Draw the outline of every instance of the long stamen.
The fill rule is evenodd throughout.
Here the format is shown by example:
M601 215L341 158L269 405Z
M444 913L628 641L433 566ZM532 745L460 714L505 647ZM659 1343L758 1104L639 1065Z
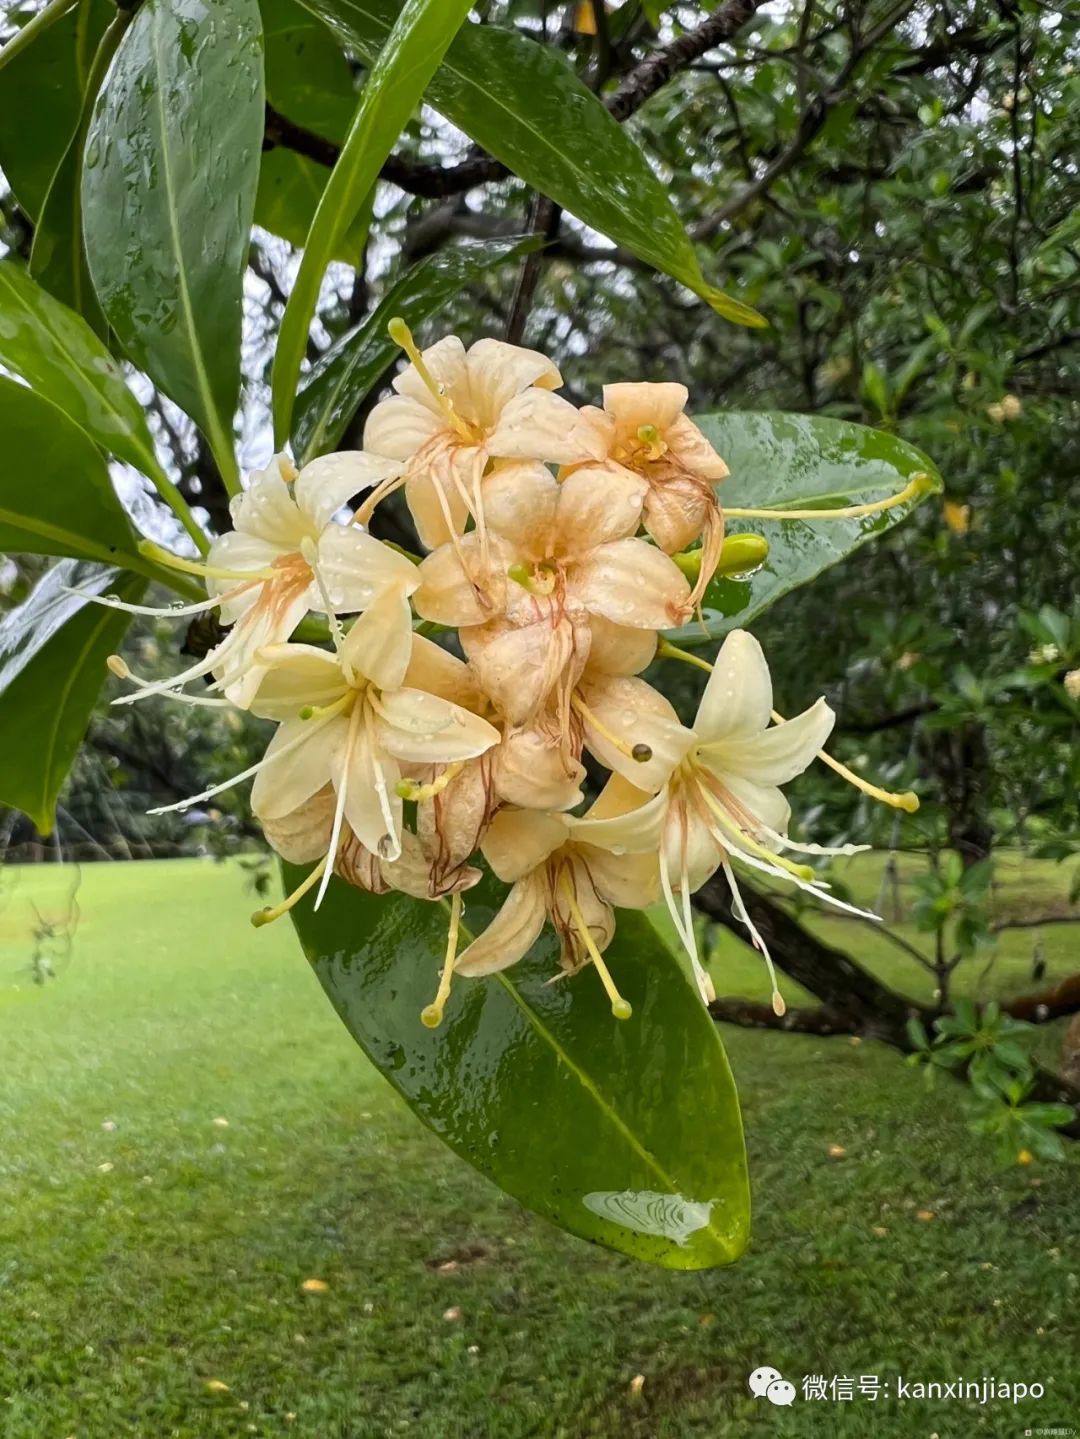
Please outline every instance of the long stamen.
M766 964L772 988L771 1002L774 1013L781 1018L786 1012L786 1004L779 990L776 973L771 956L763 938L751 919L744 903L730 864L726 859L722 865L729 887L732 899L732 910L736 919L745 925L750 934L753 945L762 955Z
M861 909L837 898L821 883L810 883L794 875L786 873L773 863L767 863L742 850L732 849L730 854L741 863L781 880L789 880L799 887L823 902L837 909L880 923L881 916L871 911Z
M901 792L890 792L866 780L821 749L816 757L847 781L870 797L891 807L901 809L908 813L915 813L920 807L920 799L913 791ZM785 723L784 717L774 710L770 714L775 724Z
M251 915L252 926L259 927L271 923L286 913L319 881L330 862L329 852L302 882L284 899L276 905L265 907Z
M402 779L394 789L398 796L407 801L420 803L431 800L443 791L448 785L464 768L464 760L448 764L441 774L427 784L421 784L409 779Z
M355 705L350 714L345 746L341 766L341 778L337 789L335 809L327 856L327 864L324 870L314 905L315 911L319 909L324 898L337 860L343 828L352 753L356 740L356 734L360 711Z
M799 866L782 856L777 855L762 845L729 815L713 795L699 784L697 792L709 811L729 837L734 839L739 847L745 848L770 864L791 874L793 878L810 881L815 877L813 869L808 866ZM714 836L728 848L728 842L720 836Z
M260 582L256 580L220 595L210 597L205 600L188 604L179 604L160 607L145 606L127 603L112 595L95 595L77 589L65 588L65 592L84 600L127 613L162 618L180 618L208 612L236 598L247 589Z
M571 697L571 704L589 725L593 727L604 739L622 754L638 763L647 763L653 758L653 752L650 746L644 743L630 744L613 733L608 727L603 724L576 692Z
M442 1022L445 1005L450 993L457 951L462 901L460 891L455 891L451 897L451 910L445 959L435 1000L421 1011L421 1021L428 1028L437 1028Z
M932 491L935 487L929 476L923 472L918 472L900 492L881 500L858 505L832 509L823 508L794 510L768 509L725 508L726 518L788 520L806 520L855 518L877 514L904 503L918 495Z
M233 708L230 700L199 695L193 695L183 691L166 691L163 697L198 707ZM119 679L140 681L140 677L133 672L125 660L120 655L114 654L107 657L106 666Z
M379 483L367 498L356 511L353 517L353 523L358 525L365 526L369 523L372 515L378 504L405 485L407 478L405 474L388 477Z
M140 554L168 568L202 577L242 581L272 580L279 578L278 572L271 568L242 571L233 570L181 557L149 540L143 539L138 542L137 548Z
M312 574L326 610L331 638L336 652L340 653L344 642L344 631L318 563L318 549L314 540L306 536L301 543L301 554Z
M380 748L374 722L375 710L373 705L369 704L364 707L365 720L373 781L386 831L379 846L379 857L388 862L395 862L401 857L402 846L395 815L391 806L386 778L379 760ZM367 698L370 702L374 697L373 691L369 689Z
M457 415L443 389L434 378L413 338L411 331L402 318L394 317L388 324L387 328L391 339L405 352L423 383L430 393L449 424L464 438L468 438L468 428L465 422Z
M576 900L571 882L564 870L560 878L560 884L578 933L600 977L611 1004L611 1011L614 1017L621 1020L629 1019L632 1014L632 1007L619 993Z

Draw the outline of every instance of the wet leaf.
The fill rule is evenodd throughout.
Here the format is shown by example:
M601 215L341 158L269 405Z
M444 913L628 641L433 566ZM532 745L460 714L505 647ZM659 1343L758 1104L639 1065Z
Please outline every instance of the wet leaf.
M689 237L670 201L666 186L654 173L640 148L573 71L563 55L514 31L489 24L470 23L463 26L429 86L428 98L445 116L522 179L602 233L695 291L721 314L737 323L754 326L766 323L757 312L706 282ZM370 62L393 24L395 0L305 0Z
M150 475L160 468L142 405L128 387L118 364L81 316L73 312L36 284L13 260L0 262L0 361L54 403L89 436L108 451Z
M616 1021L597 976L590 970L554 984L556 940L545 934L522 965L484 980L456 980L441 1028L425 1029L419 1013L433 998L446 940L447 907L392 893L376 898L334 879L317 914L307 897L291 911L303 947L337 1012L369 1057L424 1122L460 1156L522 1203L574 1234L668 1268L699 1269L733 1262L746 1245L750 1210L738 1098L716 1027L701 1003L695 985L644 914L619 912L617 937L605 955L617 983L634 1008L630 1020ZM486 883L465 896L465 925L473 933L486 924L503 896ZM305 871L285 865L286 884L292 889Z
M98 595L108 590L131 602L139 601L146 582L130 575L118 576L115 569L62 559L47 572L24 602L6 613L0 623L0 801L24 811L44 835L52 829L56 800L83 737L89 718L107 675L106 658L117 649L130 622L128 614L96 605L70 592L73 588Z
M302 463L335 448L362 400L401 352L386 330L389 320L400 314L413 327L437 312L444 303L486 269L538 246L542 242L537 236L515 236L489 241L463 243L423 259L399 280L369 317L338 341L317 362L297 398L293 436L294 450Z
M92 277L107 318L134 362L201 427L227 480L236 481L231 427L239 393L242 289L257 185L264 114L261 20L255 0L145 0L126 35L93 116L86 148L83 191L85 233Z
M763 534L770 545L768 559L752 576L714 579L703 598L708 637L696 621L671 633L683 645L699 644L753 620L768 606L898 524L931 494L941 490L941 479L931 461L914 447L887 433L845 421L778 412L731 412L694 416L732 472L717 491L726 508L836 508L865 503L900 492L919 472L929 476L927 489L898 506L875 515L852 519L780 521L733 519L731 525Z

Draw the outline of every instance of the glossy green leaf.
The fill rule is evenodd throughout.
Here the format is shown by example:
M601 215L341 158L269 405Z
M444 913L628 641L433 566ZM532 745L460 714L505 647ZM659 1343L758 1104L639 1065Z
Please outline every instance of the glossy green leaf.
M117 363L85 321L36 284L15 261L0 262L0 361L48 398L104 449L151 475L160 469L142 405L129 388Z
M350 64L325 24L294 0L261 0L265 47L267 101L278 113L322 138L340 144L344 139L357 104L357 92ZM255 212L256 224L302 248L320 198L330 175L330 169L280 145L263 152ZM352 226L337 245L333 258L355 264L365 227Z
M79 4L0 70L0 166L20 205L30 219L36 222L51 182L78 124L85 84L96 47L115 9L107 0L80 0ZM30 10L14 18L29 18Z
M146 581L100 566L62 559L48 571L23 603L5 614L0 624L0 801L26 812L42 834L50 832L54 819L56 800L83 737L89 718L107 675L106 658L117 650L131 619L122 612L94 604L69 591L77 590L99 595L107 589L129 602L139 602Z
M443 304L485 270L508 259L517 257L543 243L538 236L514 236L490 241L464 243L425 258L404 275L369 316L322 355L297 396L293 437L294 451L303 463L336 447L362 400L401 351L388 335L387 324L398 314L414 327L437 312Z
M634 1007L629 1021L614 1020L600 981L591 970L552 985L547 982L557 970L555 938L547 934L522 964L489 979L456 981L440 1029L427 1030L418 1016L434 995L446 940L448 906L391 894L375 898L334 879L317 914L307 897L291 911L304 949L340 1017L374 1063L430 1128L465 1160L521 1202L574 1234L668 1268L697 1269L731 1263L746 1247L749 1222L747 1173L737 1098L721 1040L690 979L645 915L620 911L616 937L606 956L618 986ZM483 928L502 896L474 891L465 896L465 926ZM304 872L286 865L286 883L292 888Z
M713 580L703 598L708 637L696 621L670 634L683 645L699 644L749 622L782 596L803 585L906 518L929 495L940 491L943 482L929 459L914 447L887 433L845 421L778 412L727 412L694 417L728 465L731 474L718 490L725 507L782 509L799 508L833 509L868 503L902 491L918 473L927 475L926 488L902 504L878 514L861 518L781 521L732 519L731 527L763 534L770 545L767 561L751 576Z
M261 22L256 0L145 0L129 29L95 110L87 142L83 186L84 225L92 278L108 320L133 360L202 427L228 485L238 484L231 428L239 394L242 291L257 184L264 113Z
M596 229L696 292L729 320L754 327L766 323L757 312L710 285L703 276L691 242L662 182L630 135L577 76L563 55L510 29L471 22L462 28L430 85L428 98L444 115L521 178ZM304 0L369 61L389 31L396 9L395 0Z
M289 436L297 384L322 281L339 242L372 191L384 161L419 102L436 67L470 8L469 0L405 0L370 69L346 141L318 205L305 245L303 257L282 321L272 373L272 406L276 445L282 446Z
M34 234L29 269L40 285L87 320L93 329L104 336L107 325L92 284L84 243L82 217L82 181L85 141L95 100L122 36L130 24L130 11L118 11L97 46L86 83L80 115L73 135L51 181Z
M5 462L0 471L0 553L32 553L71 556L145 570L135 550L131 528L113 489L103 457L87 435L47 399L15 381L0 376L0 434L4 436Z

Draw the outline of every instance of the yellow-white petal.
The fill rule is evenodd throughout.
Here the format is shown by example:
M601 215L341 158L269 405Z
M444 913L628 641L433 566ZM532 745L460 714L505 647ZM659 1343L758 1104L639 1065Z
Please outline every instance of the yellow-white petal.
M395 791L401 777L398 763L379 743L373 726L359 722L353 724L348 742L335 749L331 757L331 778L339 796L342 783L346 783L345 818L356 837L364 846L380 856L389 858L393 846L399 843L402 830L403 803Z
M617 908L644 909L658 902L661 895L657 852L616 854L581 843L577 849L588 868L596 891L601 900Z
M256 774L251 796L252 812L261 820L274 820L295 811L319 791L330 780L334 765L344 748L348 730L348 720L339 716L327 721L289 720L281 724L267 748L264 765Z
M265 839L278 855L289 863L300 864L311 863L324 857L329 847L335 803L333 788L328 784L296 809L285 815L271 819L264 816L261 821Z
M571 837L576 841L617 853L633 853L655 851L658 847L666 812L667 794L662 790L654 796L636 787L623 775L615 773L610 778L594 804L584 816L570 819Z
M420 584L414 595L415 610L424 619L454 627L482 625L501 609L499 598L506 585L505 573L497 563L485 570L478 536L473 532L462 537L458 545L444 544L424 559L416 571ZM491 593L491 608L481 602L481 594Z
M671 452L681 465L693 474L715 485L729 475L728 466L694 423L686 415L679 415L667 429L664 438Z
M677 383L621 382L603 386L603 402L605 411L613 416L620 431L634 437L641 426L654 426L662 436L684 410L689 394L686 386Z
M558 504L555 516L555 553L567 558L588 553L596 546L635 535L640 525L643 505L648 487L642 478L617 465L590 464L574 469L558 486Z
M212 541L207 558L208 565L240 574L267 570L288 551L257 536L235 530L228 532ZM260 579L221 607L222 622L226 624L233 624L258 600L262 592ZM244 581L236 579L209 578L206 583L209 596L221 595L239 589Z
M587 672L590 676L595 674L614 675L636 675L646 668L656 656L657 635L655 630L616 624L600 615L592 614L589 623L591 639Z
M666 698L641 679L634 677L613 677L583 682L580 692L590 714L583 714L586 747L608 768L622 775L637 788L652 791L659 790L695 740L694 733L681 725L674 709ZM630 751L637 745L648 746L652 757L645 761L636 761L612 742L608 735L614 735Z
M769 724L773 701L771 677L759 642L745 630L733 630L726 637L717 656L698 709L694 727L702 742L750 737L763 731Z
M777 833L785 834L790 820L790 806L779 787L758 784L740 775L726 773L723 778L724 786L733 797L742 812ZM753 827L751 831L758 838L762 837ZM735 816L738 822L742 823L742 814Z
M346 636L341 652L341 661L346 673L370 680L380 689L395 690L403 684L412 652L411 608L402 588L388 587L378 594L365 612L356 619Z
M462 646L480 684L502 716L513 726L525 724L539 712L558 683L573 684L579 678L588 656L589 639L588 626L567 615L560 619L547 608L541 608L540 617L533 623L519 626L499 621L486 625L464 628L458 633Z
M465 359L471 406L469 417L485 430L490 430L496 425L508 404L518 395L533 385L542 391L550 391L562 385L562 378L556 366L540 352L491 338L483 338L471 346Z
M506 541L519 560L541 560L552 555L552 537L557 505L560 501L560 487L545 465L532 462L516 462L502 465L483 480L482 495L485 524Z
M498 878L508 883L514 883L542 864L568 839L567 817L530 810L503 809L494 816L484 838L482 848L484 856Z
M747 737L734 736L702 745L699 750L700 759L721 775L737 775L758 785L769 787L787 783L806 769L823 746L835 723L835 715L822 697L813 706L785 723Z
M394 395L376 405L367 419L363 435L363 446L365 451L397 461L408 461L422 448L447 429L446 419L440 412L418 399L405 395Z
M469 393L465 348L459 338L453 335L444 337L421 353L425 368L445 395L461 413L468 403ZM393 380L393 388L399 395L413 399L437 414L442 414L438 401L411 362Z
M301 470L294 484L294 495L299 508L317 530L321 530L343 506L357 495L401 471L400 462L362 451L343 451L316 458Z
M300 709L309 706L322 707L332 704L346 693L348 686L335 655L318 647L301 644L281 643L265 647L258 653L265 672L250 706L251 712L260 717L280 721L296 718Z
M435 695L408 688L380 694L378 705L380 738L386 751L404 761L422 764L440 764L472 758L493 747L499 740L499 732L484 719Z
M582 801L581 785L585 778L585 769L573 754L567 754L556 726L530 725L506 731L495 755L494 783L499 798L512 805L536 810L563 811L573 808Z
M541 874L533 872L513 886L502 906L484 932L459 955L455 965L456 972L465 976L477 977L494 973L510 967L526 955L543 928L546 915L545 887Z
M487 438L486 448L491 457L542 460L558 464L569 464L583 457L576 439L577 411L569 401L550 392L533 387L511 400L504 408L497 424Z
M414 633L412 637L409 663L401 683L408 687L432 693L474 712L482 712L486 705L486 699L468 666L436 642Z
M254 477L246 490L231 503L230 509L235 529L288 550L299 549L300 542L308 530L307 522L295 502L278 464L274 463L266 470Z
M654 630L671 628L682 622L688 606L690 591L687 581L673 561L654 547L639 539L625 538L598 547L567 568L568 590L585 608L618 624Z
M405 486L406 501L420 540L425 549L434 550L463 531L469 514L468 506L451 479L449 464L419 470L411 475Z
M322 582L336 613L349 613L365 609L387 588L411 594L420 584L419 568L405 557L354 525L346 526L331 524L322 532L317 547L317 563ZM311 608L326 611L321 588L313 584L309 594Z

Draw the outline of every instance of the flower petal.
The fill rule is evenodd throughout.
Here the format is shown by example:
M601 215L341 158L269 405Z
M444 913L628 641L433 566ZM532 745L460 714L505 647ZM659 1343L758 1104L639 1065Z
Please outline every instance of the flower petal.
M507 730L495 754L494 782L498 796L506 802L529 810L566 811L582 801L581 785L585 778L585 769L573 754L566 753L557 728L536 724Z
M465 413L469 400L468 377L465 348L457 336L449 335L421 352L424 366L446 397L460 413ZM392 380L393 388L400 396L409 397L442 418L443 414L438 401L411 362Z
M674 709L666 698L641 679L633 677L612 677L584 682L580 692L590 713L583 715L586 747L608 768L622 775L636 788L651 791L659 790L695 740L695 734L681 725ZM645 744L651 751L651 759L636 761L614 745L608 735L615 735L628 749Z
M435 695L404 687L381 695L378 702L381 742L387 752L405 761L423 764L442 764L476 757L499 742L499 732L484 719Z
M501 621L458 631L463 649L482 687L503 717L513 725L523 725L537 714L559 683L571 685L579 678L588 655L589 639L588 626L569 615L558 616L548 605L534 622L518 626Z
M414 596L416 611L423 619L455 627L482 625L500 608L498 592L505 589L505 574L494 567L486 574L482 568L479 537L473 532L462 537L457 545L448 543L440 546L423 560L416 572L420 582ZM480 590L493 592L491 609L481 603Z
M374 726L354 721L348 743L335 750L331 758L331 776L338 794L343 780L346 784L344 815L359 842L381 857L387 851L393 852L389 840L398 845L402 832L403 804L395 789L400 779L400 770L395 759L379 745Z
M334 792L331 785L327 784L294 810L277 818L262 818L262 828L267 842L281 858L292 864L311 863L324 857L329 847L335 802Z
M702 745L699 750L702 761L727 780L731 776L739 776L758 785L774 786L786 783L805 770L820 751L835 724L835 715L822 697L807 710L790 720L755 735L719 740Z
M487 706L486 698L467 665L440 645L426 637L413 633L408 667L401 683L406 686L432 693L474 712L481 713Z
M412 652L411 608L405 592L399 587L387 587L378 594L363 614L358 617L348 632L341 650L341 662L346 671L371 681L380 689L395 690L403 684Z
M363 450L398 461L407 461L439 434L447 431L447 421L438 409L410 396L398 394L378 403L372 410L364 427L363 438Z
M287 641L308 610L307 590L289 600L272 604L260 603L245 613L220 648L222 661L213 668L226 698L239 708L247 709L253 699L266 672L267 664L259 657L263 649Z
M239 573L263 571L271 567L286 551L260 537L233 530L212 541L207 557L207 565ZM221 605L221 616L223 624L234 624L262 595L264 581L256 581L232 600ZM237 590L243 581L211 577L206 580L209 596L218 596Z
M348 686L336 656L320 648L303 644L283 643L265 647L259 652L265 671L250 706L251 712L259 717L280 721L296 719L300 709L306 706L327 706L343 696Z
M769 725L773 701L772 683L767 664L759 642L745 630L733 630L726 637L718 654L697 711L694 727L702 742L750 737L763 731Z
M495 458L514 458L542 460L558 464L569 464L583 457L578 438L578 412L570 402L562 397L534 387L511 399L502 411L498 423L487 438L486 447L488 454Z
M469 418L486 430L495 426L507 405L518 395L533 385L545 393L561 386L562 378L556 366L542 353L491 338L483 338L471 346L465 359L471 406Z
M469 512L468 506L451 478L449 466L445 465L437 470L433 467L410 476L405 487L405 498L419 537L425 549L434 550L464 531Z
M620 431L635 437L639 428L644 425L653 426L663 435L683 411L690 395L687 387L679 383L621 382L603 386L603 404L605 411L613 416Z
M316 528L321 530L345 504L359 493L400 472L401 466L399 462L363 451L337 452L317 458L301 470L294 484L294 494L297 505Z
M281 724L267 748L264 765L256 775L251 794L251 808L257 818L274 820L293 812L321 790L330 779L335 758L344 751L349 725L347 718L338 716L323 722L292 719ZM288 748L305 735L307 740Z
M664 435L671 452L681 465L693 474L714 484L729 476L729 468L693 421L681 413L668 427Z
M754 782L741 775L726 773L724 777L724 786L744 812L762 825L780 834L786 834L792 809L781 790L775 786L765 786ZM760 833L752 830L756 838L761 838Z
M684 618L691 590L685 578L670 558L641 539L625 538L598 547L568 568L567 577L568 588L575 598L589 610L618 624L654 630L674 627Z
M294 500L276 458L270 467L254 476L248 487L230 505L234 529L289 550L298 550L307 529L305 519Z
M546 912L545 886L541 875L533 872L513 886L502 906L483 933L459 955L455 964L455 971L465 976L476 977L501 971L516 963L527 954L543 928Z
M541 560L552 555L552 537L557 506L560 501L560 487L548 469L540 463L516 462L500 466L484 479L482 486L484 517L487 526L501 536L520 559Z
M631 853L655 851L658 847L666 813L667 795L663 789L653 797L635 786L621 774L615 773L610 778L597 799L583 817L571 817L570 829L573 840L616 853Z
M317 563L321 579L336 613L349 613L366 609L386 589L412 594L420 585L419 566L355 525L329 524L317 543ZM313 585L309 593L310 607L325 613L325 601L318 586Z
M586 554L598 545L633 536L640 526L643 504L649 488L644 479L617 465L590 464L575 469L559 484L557 510L555 516L555 554L566 557Z
M578 850L590 872L597 893L602 900L615 907L631 909L644 909L658 901L660 888L657 852L616 854L583 843Z
M495 815L485 835L482 847L484 856L498 878L509 883L515 882L541 865L566 842L568 835L568 821L566 816L547 814L533 810L504 809Z
M657 635L655 630L616 624L600 615L591 614L589 624L591 639L587 669L588 675L636 675L646 668L656 656Z

